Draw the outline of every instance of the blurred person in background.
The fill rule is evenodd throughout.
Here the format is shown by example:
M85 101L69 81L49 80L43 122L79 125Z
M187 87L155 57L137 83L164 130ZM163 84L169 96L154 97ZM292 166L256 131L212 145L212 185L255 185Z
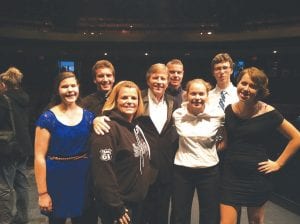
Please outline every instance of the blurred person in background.
M9 98L12 107L12 111L15 127L17 146L10 154L2 155L0 150L0 224L23 223L28 223L28 213L29 195L28 191L29 185L26 175L26 168L28 157L32 149L32 144L29 133L28 113L29 105L29 96L22 90L21 85L23 75L20 70L14 67L12 67L0 75L0 129L9 131L12 130L12 123L10 117L8 102L5 96ZM13 212L16 206L16 212L14 215Z

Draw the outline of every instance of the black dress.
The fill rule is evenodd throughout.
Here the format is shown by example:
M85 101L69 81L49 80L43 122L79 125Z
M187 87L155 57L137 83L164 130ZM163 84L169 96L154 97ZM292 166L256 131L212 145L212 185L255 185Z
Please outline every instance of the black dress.
M221 190L222 194L221 201L224 204L235 206L240 206L257 207L263 205L268 200L271 189L269 178L269 175L267 175L258 171L258 163L264 161L268 160L267 145L273 140L270 139L271 133L275 131L283 121L283 117L276 109L255 117L247 119L241 119L232 111L232 107L230 104L225 111L225 125L228 136L228 146L222 170L222 181Z

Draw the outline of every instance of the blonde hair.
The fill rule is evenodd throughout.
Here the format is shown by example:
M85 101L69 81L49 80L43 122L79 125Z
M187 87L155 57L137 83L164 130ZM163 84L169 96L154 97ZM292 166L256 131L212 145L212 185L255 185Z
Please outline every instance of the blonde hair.
M9 89L15 89L19 88L23 77L23 75L21 71L15 67L10 67L9 69L0 75L0 81L4 83L7 87Z
M168 61L166 65L168 68L168 66L172 65L176 64L174 65L179 65L183 66L183 64L181 60L177 59L174 59L170 60L169 63Z
M117 103L116 103L120 90L125 87L130 88L132 88L136 89L138 96L138 107L135 116L135 118L141 116L144 112L144 106L140 89L134 82L125 80L126 81L121 81L116 84L113 88L103 107L102 112L106 111L110 111L117 108Z
M158 63L151 65L146 74L146 80L148 81L151 75L155 73L161 72L166 74L168 77L169 79L168 69L166 65L161 63Z
M195 79L188 81L188 83L186 85L186 93L189 93L189 90L192 84L196 83L203 84L205 86L207 93L212 89L212 87L210 83L205 81L206 80L200 79Z

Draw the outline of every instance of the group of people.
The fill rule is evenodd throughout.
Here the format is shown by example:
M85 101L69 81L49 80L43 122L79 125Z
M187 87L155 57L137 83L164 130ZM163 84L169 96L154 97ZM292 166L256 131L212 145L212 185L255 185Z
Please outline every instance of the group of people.
M197 190L201 224L234 224L238 222L238 216L241 206L247 206L249 223L262 224L264 219L264 207L271 191L269 176L272 172L278 171L300 147L300 132L290 123L272 106L262 101L269 94L267 77L263 71L254 67L247 68L241 71L237 79L237 88L231 83L234 64L228 53L219 53L212 59L211 70L217 85L212 89L211 84L200 78L188 81L185 89L181 85L184 74L184 66L180 60L174 59L165 64L159 63L151 65L146 74L147 89L141 91L133 81L120 81L115 85L115 68L108 60L98 60L92 68L93 80L97 87L97 91L81 99L79 95L79 83L74 73L64 72L59 74L56 81L52 100L36 122L35 143L35 175L41 212L49 217L49 224L65 223L67 218L71 218L72 223L83 223L96 224L99 216L103 224L119 223L124 224L190 224L192 202L195 189ZM270 160L267 152L270 132L279 131L288 138L288 143L275 161ZM20 80L16 86L7 77L10 73L0 74L1 93L9 95L9 91L21 91ZM6 220L24 217L23 221L14 223L27 223L28 217L24 214L28 211L19 212L21 200L17 200L17 212L14 217L11 210L6 208ZM4 110L8 119L7 102L0 97L0 121ZM2 171L0 178L0 186L7 182ZM0 201L1 222L4 202ZM20 160L14 159L8 163L12 166ZM1 161L1 170L9 169ZM12 189L13 182L5 188ZM2 223L12 223L10 220ZM26 146L22 143L20 147Z

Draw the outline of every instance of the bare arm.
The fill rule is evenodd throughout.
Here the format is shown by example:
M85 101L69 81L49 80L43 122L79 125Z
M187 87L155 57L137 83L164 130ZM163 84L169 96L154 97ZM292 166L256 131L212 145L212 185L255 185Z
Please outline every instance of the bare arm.
M35 137L35 143L34 147L35 149L35 153L34 168L36 181L37 185L37 189L39 194L39 205L43 211L44 210L51 211L52 209L52 201L48 193L46 178L46 154L47 154L50 137L50 133L46 129L38 127L36 128Z
M100 135L104 135L104 134L109 132L110 127L107 123L107 121L110 121L110 118L106 116L100 116L96 117L93 121L93 128L96 134Z
M284 119L282 123L279 127L278 130L285 136L289 139L289 141L285 148L276 161L272 161L270 160L259 163L259 171L266 173L274 172L279 170L282 166L284 166L289 159L297 152L300 147L300 133L291 123Z

